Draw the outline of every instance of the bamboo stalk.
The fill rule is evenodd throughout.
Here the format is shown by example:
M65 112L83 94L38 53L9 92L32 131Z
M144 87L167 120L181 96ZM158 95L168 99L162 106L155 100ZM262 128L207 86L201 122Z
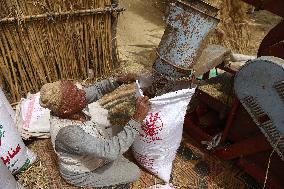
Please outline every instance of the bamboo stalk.
M107 28L108 34L107 41L109 53L109 57L110 61L109 62L109 66L108 68L110 72L111 72L111 71L114 67L113 59L112 44L112 33L111 29L112 31L111 24L111 17L109 14L107 17L108 19L106 23L107 23Z
M68 71L68 78L76 78L80 79L78 76L79 66L77 63L75 55L76 51L80 50L79 49L79 46L74 52L72 44L73 42L73 34L76 38L76 43L78 44L78 37L77 31L72 29L75 21L71 22L73 23L69 22L72 20L68 19L65 24L65 26L68 30L68 40L65 41L66 44L66 55L68 55L66 59L67 59L69 66L67 67ZM64 41L64 40L65 39L61 38L62 41ZM64 51L64 48L63 49Z
M83 75L86 75L86 73L84 73L84 63L82 60L83 53L82 55L83 49L84 48L81 44L81 34L82 32L80 21L77 21L81 18L72 18L72 20L71 19L69 20L70 32L72 35L70 36L71 38L69 45L70 49L69 47L68 49L71 55L72 52L72 56L68 57L71 59L70 62L71 64L71 61L73 66L74 64L74 69L71 71L73 71L72 78L76 78L81 79ZM75 33L77 48L74 49L72 38ZM78 57L75 56L79 55L78 56ZM70 22L72 21L72 23Z
M41 62L43 66L43 68L42 66L44 76L45 76L43 80L42 79L42 83L46 83L51 80L51 76L50 71L51 73L49 66L48 60L46 60L44 50L44 44L43 37L41 37L40 32L41 31L40 28L39 23L36 24L38 25L34 24L30 26L29 26L32 30L32 32L31 33L34 39L36 46L37 53Z
M53 58L54 58L54 62L53 62L55 70L56 78L53 78L53 80L54 82L54 79L58 79L62 78L62 72L60 72L61 65L60 63L61 61L56 47L55 40L53 36L53 29L51 29L55 26L46 23L46 27L47 33L46 31L47 37L47 39L50 46L49 52L46 53L50 53Z
M26 52L29 58L29 60L31 64L32 69L32 73L28 73L31 74L33 74L35 78L33 89L38 89L39 87L38 82L40 79L38 75L38 72L40 72L40 70L37 64L35 63L39 62L36 60L34 64L34 51L33 45L29 39L30 38L29 35L28 28L24 28L21 24L20 20L21 15L30 13L28 9L27 8L26 3L20 0L14 0L14 5L16 8L17 15L19 28L21 29L17 30L22 34L23 34L21 37L25 36L28 40L23 39L23 41L25 44L29 44L29 46L26 46ZM23 33L26 32L26 35Z
M106 70L105 65L106 63L105 58L105 54L104 49L105 51L104 46L104 37L103 37L100 38L101 46L101 53L102 51L101 56L102 54L101 59L102 57L101 62L102 60L101 65L101 72L102 70L101 75L102 76L106 75L105 74L105 68ZM104 22L101 22L100 27L100 33L102 37L103 35L104 31L105 33L104 28ZM100 20L102 20L102 16L99 17L101 17Z
M68 45L69 48L67 48L68 52L73 55L68 57L70 58L69 59L70 63L73 67L74 68L69 71L72 71L72 78L76 78L81 79L82 65L82 61L78 62L76 58L76 54L80 55L81 57L81 49L82 47L80 45L79 34L78 34L71 29L73 28L70 28L71 33L75 33L76 37L77 50L76 48L75 51L72 45L70 40L70 43ZM77 59L80 60L80 59L81 58ZM72 35L71 38L72 40Z
M69 34L67 30L67 35L65 35L63 31L64 31L64 28L66 28L66 24L64 23L63 22L62 27L58 27L58 24L56 28L58 33L57 33L56 37L58 41L58 50L59 50L62 61L62 66L63 70L62 71L64 74L64 79L69 79L69 73L70 69L69 65L70 63L67 56L66 57L66 53L64 51L66 47L67 49L66 42L71 38L68 35ZM63 34L64 36L64 41L62 38ZM72 68L72 63L71 65L71 70Z
M110 58L109 52L108 48L109 50L108 45L109 45L108 40L109 33L108 28L108 24L109 18L108 20L108 15L104 15L105 19L104 18L105 22L104 27L105 32L104 43L105 55L106 59L105 61L106 67L105 69L106 75L109 75L110 71L109 67L110 61L109 62Z
M29 75L33 75L34 77L34 83L33 88L34 90L38 90L39 89L38 82L40 79L38 73L39 69L37 63L38 62L37 57L33 56L33 47L29 39L29 38L28 34L24 34L23 31L20 31L20 37L22 41L23 45L24 49L25 47L25 52L26 52L31 69L31 72L29 72Z
M54 43L54 52L56 52L56 56L58 57L57 68L58 66L58 72L60 75L59 79L65 78L64 65L63 61L65 60L62 57L61 51L60 48L60 43L57 37L59 35L60 35L58 31L57 25L52 25L52 27L50 27L51 31L50 33L51 35L51 39Z
M110 73L111 71L114 67L113 64L114 66L113 60L114 62L113 58L112 47L112 30L111 32L112 28L111 26L112 24L111 15L108 15L107 18L108 18L107 23L108 25L107 26L108 36L107 41L109 56L108 55L109 59L109 66L108 68L109 70Z
M13 96L15 99L19 98L20 95L18 89L17 77L15 71L15 70L11 56L10 52L9 51L9 47L5 34L4 36L4 32L1 32L2 36L2 40L4 47L3 46L3 51L7 57L8 59L6 63L7 67L10 67L11 75L11 80L10 80L12 85L11 86L13 87L11 87L13 91Z
M35 31L36 29L34 24L33 28L32 26L27 26L29 27L29 31L30 37L29 37L34 45L34 55L38 57L39 62L34 62L40 66L37 67L41 68L38 70L39 75L41 80L39 81L42 83L47 83L47 80L50 80L49 71L50 73L48 66L47 68L47 63L45 60L43 50L42 51L41 38L36 34L39 33Z
M37 40L35 35L36 35L33 28L28 26L27 29L27 34L28 42L31 48L30 49L30 53L32 61L32 65L36 68L36 72L38 76L39 80L37 80L37 84L39 90L41 83L46 83L47 81L45 77L44 69L45 65L41 58L40 51L39 52L40 47L38 44L38 40Z
M76 28L79 28L78 46L78 48L76 48L77 54L78 55L77 59L77 63L81 72L80 73L80 77L85 78L89 77L88 76L88 71L87 58L85 53L86 45L84 37L85 36L85 32L84 27L85 27L85 23L87 23L89 19L89 17L84 17L84 19L82 18L78 18L78 20L74 23L76 23L75 28L72 29L75 31L76 31Z
M47 29L48 25L46 25L46 22L43 22L41 25L41 31L43 39L43 49L46 61L47 64L50 72L49 73L50 77L48 77L48 82L52 82L54 78L54 80L58 80L58 78L55 63L56 65L56 60L54 54L55 53L51 50L52 48L52 47L48 39L48 34Z
M102 44L101 43L101 38L99 38L97 39L98 45L98 62L99 76L101 77L103 75L102 70L102 65L103 61L102 60L102 56L100 52L101 52L101 48ZM101 20L100 22L101 17L99 15L98 17L99 22L98 20L99 25L98 23L97 28L97 32L98 30L100 37L101 35Z
M84 40L85 50L84 54L85 52L85 59L84 61L86 62L86 66L87 70L85 71L87 71L87 75L89 75L88 73L90 68L89 59L89 47L90 49L89 42L89 34L88 36L89 32L88 34L89 28L88 29L89 24L90 20L91 22L91 18L89 18L87 23L83 25L84 29L83 27L84 33Z
M70 19L69 17L64 24L65 24L65 29L66 27L68 35L68 40L65 41L66 45L66 50L68 54L67 60L67 64L69 64L67 68L68 70L68 77L72 78L76 78L76 73L78 70L76 63L77 62L73 60L74 52L75 51L70 51L70 47L72 50L73 46L72 45L74 42L73 35L75 38L77 46L78 44L77 33L75 32L74 31L72 28L74 24L74 19L72 23L70 21L69 23ZM62 38L61 39L62 41Z
M75 66L76 66L73 61L72 63L70 56L71 58L73 55L73 54L69 52L70 47L69 43L70 44L72 40L72 31L70 28L69 24L65 23L69 20L69 18L66 22L62 23L63 26L60 31L62 34L62 35L57 36L60 43L60 52L63 58L63 72L67 73L66 74L64 79L69 79L73 78ZM62 38L63 32L65 34L64 38ZM68 57L67 55L68 53Z
M3 56L0 56L0 64L1 80L1 85L0 87L2 87L5 79L6 80L9 81L10 79L9 74L7 74L6 75L5 70L7 73L8 69L6 66L5 60L1 57ZM1 48L0 53L1 51L0 55L2 52L2 48L0 45L0 50Z
M95 19L98 17L96 16L92 18L92 25L93 33L92 38L93 38L92 42L93 50L91 53L93 54L93 66L95 71L95 75L97 79L98 77L98 63L99 65L98 60L98 56L97 41L96 37L97 31L97 22L94 21L98 19Z
M16 64L21 78L22 84L23 89L26 95L28 92L28 87L25 85L28 85L28 82L26 76L22 67L22 62L18 56L18 53L19 51L16 46L17 46L14 42L16 41L13 36L12 34L11 36L11 30L4 30L4 35L9 39L10 43L10 44L12 55L13 62Z
M32 88L31 86L35 86L36 85L35 82L36 81L34 75L33 69L32 69L30 64L28 63L30 62L26 51L25 52L25 48L23 46L23 42L21 37L21 33L16 26L16 31L14 36L15 38L16 43L19 50L20 51L18 51L20 55L23 60L23 64L25 68L26 74L27 72L27 77L28 77L30 82L29 86L29 90L33 89Z
M0 49L2 54L1 59L1 70L3 74L3 76L6 80L8 83L9 87L9 91L13 91L14 87L12 79L11 72L8 71L10 70L8 66L9 64L5 54L6 54L4 49L2 39L2 35L0 38L1 43L0 45ZM16 98L15 93L12 92L11 95L12 95L12 99L14 102ZM3 30L2 27L1 30Z

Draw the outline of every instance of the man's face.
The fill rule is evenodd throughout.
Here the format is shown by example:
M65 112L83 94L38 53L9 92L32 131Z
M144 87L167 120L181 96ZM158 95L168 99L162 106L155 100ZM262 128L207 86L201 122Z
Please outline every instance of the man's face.
M75 113L77 113L81 111L87 106L86 99L85 91L77 88L72 82L68 81L64 81L61 83L62 91L62 101L58 114L66 116L71 115Z

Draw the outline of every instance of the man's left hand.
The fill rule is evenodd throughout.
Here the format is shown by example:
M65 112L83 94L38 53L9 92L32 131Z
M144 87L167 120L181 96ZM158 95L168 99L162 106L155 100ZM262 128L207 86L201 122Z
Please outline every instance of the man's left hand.
M134 82L135 82L138 77L136 74L128 73L129 74L119 76L117 77L116 82L119 84L128 84Z

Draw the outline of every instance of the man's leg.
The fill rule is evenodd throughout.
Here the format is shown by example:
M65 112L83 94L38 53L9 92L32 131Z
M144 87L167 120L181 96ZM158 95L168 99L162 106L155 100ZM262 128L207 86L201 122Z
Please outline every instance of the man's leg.
M133 163L129 161L126 158L122 157L117 160L102 167L92 172L81 174L77 174L73 173L69 174L64 171L61 171L62 173L63 178L68 182L76 186L89 187L101 187L110 186L121 185L134 182L135 181L139 179L140 175L140 171L138 167Z

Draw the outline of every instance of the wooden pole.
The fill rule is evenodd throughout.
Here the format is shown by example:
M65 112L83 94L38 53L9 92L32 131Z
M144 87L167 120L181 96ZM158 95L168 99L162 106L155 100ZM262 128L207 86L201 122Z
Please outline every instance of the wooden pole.
M121 12L125 10L125 9L120 7L116 8L110 8L112 7L108 8L100 8L94 9L78 10L74 11L58 12L53 12L36 15L34 15L18 17L4 18L0 19L0 24L5 23L22 21L24 22L33 21L41 19L46 19L50 21L52 21L57 18L60 17L60 18L64 17L83 16L93 15L110 13L115 12Z

